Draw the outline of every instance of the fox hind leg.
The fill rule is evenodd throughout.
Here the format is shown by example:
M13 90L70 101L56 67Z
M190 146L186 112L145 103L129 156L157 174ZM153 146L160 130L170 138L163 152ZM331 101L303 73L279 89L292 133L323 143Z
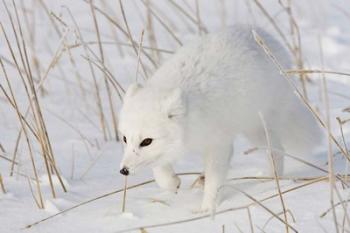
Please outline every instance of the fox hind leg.
M284 155L283 157L284 148L279 137L276 132L273 132L269 131L268 138L270 142L271 150L271 155L268 149L265 157L266 159L266 163L269 169L267 173L271 176L273 177L274 175L274 169L275 169L278 176L282 176L284 172ZM257 132L245 135L253 145L258 147L259 148L268 148L269 146L267 140L266 135L263 128L261 128L261 130ZM275 166L274 167L271 160L271 156L272 158Z

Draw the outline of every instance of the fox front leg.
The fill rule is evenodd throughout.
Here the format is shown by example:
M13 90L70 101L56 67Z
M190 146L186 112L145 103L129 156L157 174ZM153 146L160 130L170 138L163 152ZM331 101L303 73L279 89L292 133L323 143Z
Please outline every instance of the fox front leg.
M177 192L177 190L180 186L181 182L180 178L176 175L171 165L169 164L161 166L160 166L153 168L153 173L156 183L162 188L172 192Z
M233 150L233 148L231 144L218 145L214 148L209 149L205 158L205 177L204 194L202 202L200 209L200 212L213 211L215 210L219 188L224 184Z

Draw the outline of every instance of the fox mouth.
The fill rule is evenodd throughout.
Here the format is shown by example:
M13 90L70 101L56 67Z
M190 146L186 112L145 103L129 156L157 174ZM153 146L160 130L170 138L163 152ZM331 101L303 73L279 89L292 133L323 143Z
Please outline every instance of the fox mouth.
M133 171L134 173L139 170L143 168L150 167L156 163L156 161L146 161L142 162L134 167Z
M128 167L129 174L131 175L135 175L138 171L143 169L144 168L148 167L152 167L156 166L159 161L158 161L161 155L156 156L153 160L143 161L141 163L137 164L133 167Z

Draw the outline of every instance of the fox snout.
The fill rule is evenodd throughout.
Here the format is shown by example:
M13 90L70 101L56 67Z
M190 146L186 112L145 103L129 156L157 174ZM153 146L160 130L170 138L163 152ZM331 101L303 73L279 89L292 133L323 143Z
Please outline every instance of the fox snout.
M129 169L127 167L123 167L120 171L121 174L125 176L128 176L129 174Z

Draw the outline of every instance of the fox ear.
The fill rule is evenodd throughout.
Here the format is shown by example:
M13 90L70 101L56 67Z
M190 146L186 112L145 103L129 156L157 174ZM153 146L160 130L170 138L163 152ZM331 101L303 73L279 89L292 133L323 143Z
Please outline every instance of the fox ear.
M124 99L132 96L135 95L135 94L138 90L142 88L142 85L137 83L132 83L128 88L124 96Z
M184 115L186 112L186 105L182 91L180 88L175 88L177 89L172 90L164 100L162 100L162 107L163 111L167 114L168 118L175 118Z

